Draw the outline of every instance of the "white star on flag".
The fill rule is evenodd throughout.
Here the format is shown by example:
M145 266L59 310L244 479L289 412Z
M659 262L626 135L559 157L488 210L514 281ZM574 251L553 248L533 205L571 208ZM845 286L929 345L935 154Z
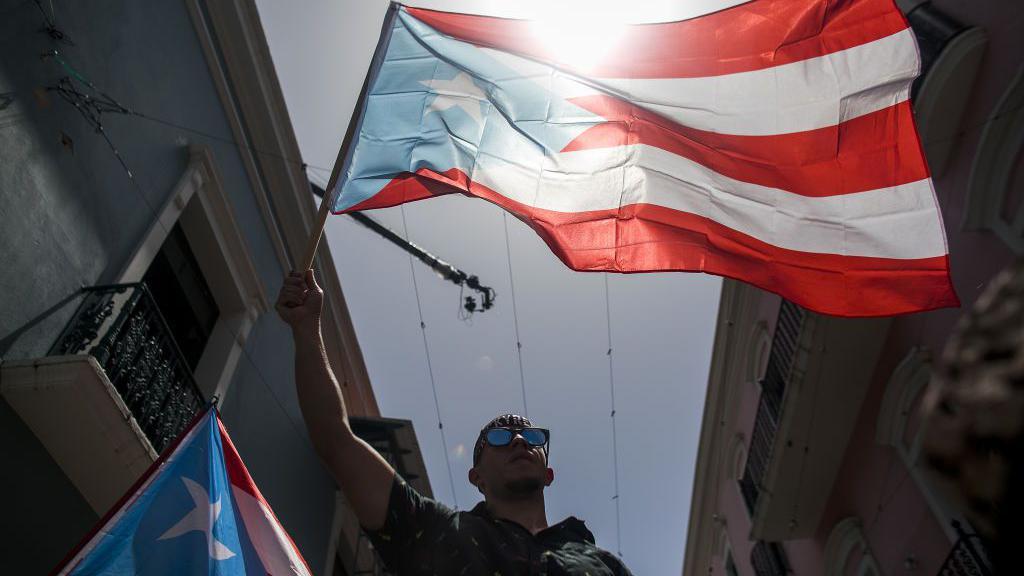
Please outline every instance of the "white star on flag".
M212 535L212 528L221 513L221 503L219 497L216 502L210 503L208 492L200 485L187 477L181 477L195 504L194 508L173 526L161 535L157 540L163 540L177 537L192 531L200 531L205 534L208 545L208 551L210 558L217 560L226 560L236 555Z
M428 107L428 112L442 112L453 107L460 108L478 124L482 123L481 102L486 101L486 96L469 75L460 71L452 80L433 79L428 81L420 81L420 83L430 88L436 96Z

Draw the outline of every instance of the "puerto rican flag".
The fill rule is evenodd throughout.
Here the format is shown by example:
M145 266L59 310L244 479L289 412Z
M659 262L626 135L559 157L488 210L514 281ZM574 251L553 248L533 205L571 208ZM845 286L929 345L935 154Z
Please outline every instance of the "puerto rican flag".
M578 271L695 271L735 278L769 290L810 309L843 317L888 315L959 305L950 280L944 226L912 116L908 92L921 67L915 37L892 0L755 0L682 21L596 28L600 41L588 47L575 46L572 14L562 21L546 22L452 13L392 5L340 158L339 176L331 193L335 213L378 208L455 192L491 201L530 225L566 265Z
M252 480L215 411L211 408L197 418L186 432L154 464L128 493L53 573L60 575L126 575L163 576L179 575L258 576L311 576L311 571Z

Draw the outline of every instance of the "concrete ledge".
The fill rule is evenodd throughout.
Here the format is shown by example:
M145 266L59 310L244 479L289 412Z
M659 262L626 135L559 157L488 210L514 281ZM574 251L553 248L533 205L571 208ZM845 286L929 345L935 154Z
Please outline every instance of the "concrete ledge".
M157 454L102 369L92 356L71 355L7 362L0 367L0 393L39 440L96 513L102 515L113 505L156 458Z

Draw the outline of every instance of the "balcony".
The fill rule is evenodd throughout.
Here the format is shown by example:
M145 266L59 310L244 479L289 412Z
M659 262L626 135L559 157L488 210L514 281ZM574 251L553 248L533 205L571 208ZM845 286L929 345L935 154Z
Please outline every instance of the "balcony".
M784 299L781 304L770 354L764 377L761 382L762 392L758 405L744 474L740 482L741 492L749 512L753 514L757 506L778 428L786 386L797 352L797 348L805 315L804 309Z
M145 283L86 288L84 301L51 351L50 356L86 353L95 358L156 451L160 452L178 435L202 406L206 403L162 314L156 304Z
M747 452L747 461L738 486L751 518L751 538L775 542L814 536L836 477L890 324L890 319L844 319L807 312L784 300L780 308Z
M4 363L1 393L97 513L103 514L168 445L206 402L175 342L165 320L144 283L84 288L78 309L45 358Z

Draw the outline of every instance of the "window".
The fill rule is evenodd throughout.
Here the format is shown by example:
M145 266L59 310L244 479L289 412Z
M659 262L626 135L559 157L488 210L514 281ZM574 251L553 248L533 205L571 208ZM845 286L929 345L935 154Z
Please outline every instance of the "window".
M741 433L736 433L733 440L732 453L732 480L741 481L744 475L746 460L745 436Z
M746 380L750 382L759 382L764 376L768 361L771 344L771 337L764 321L759 321L754 326L749 337L747 348L746 372Z
M1022 163L1024 159L1024 67L1022 67L990 115L981 136L972 165L968 188L968 198L962 227L969 230L985 229L991 231L1017 254L1024 254L1024 195Z
M932 374L932 355L927 348L913 347L893 371L888 380L876 424L876 441L894 448L922 494L933 514L951 542L955 542L958 536L953 528L954 519L966 527L970 524L940 495L940 491L935 488L928 469L920 465L918 456L923 433L921 401Z
M235 221L234 212L221 185L212 153L207 147L190 147L188 165L154 223L120 275L117 283L147 282L154 297L205 396L223 398L242 354L245 341L258 316L268 310L269 306L245 239Z
M915 439L917 430L919 401L931 377L932 365L932 354L927 348L913 347L905 356L893 371L887 382L876 425L876 442L894 447L908 464L916 461L916 444Z
M864 576L879 576L880 571L863 532L862 523L858 517L849 517L838 522L832 530L826 543L824 555L825 576L845 576L849 575Z
M204 351L220 313L212 293L201 271L195 256L180 225L176 223L159 251L154 258L143 278L170 330L190 369L194 372Z

